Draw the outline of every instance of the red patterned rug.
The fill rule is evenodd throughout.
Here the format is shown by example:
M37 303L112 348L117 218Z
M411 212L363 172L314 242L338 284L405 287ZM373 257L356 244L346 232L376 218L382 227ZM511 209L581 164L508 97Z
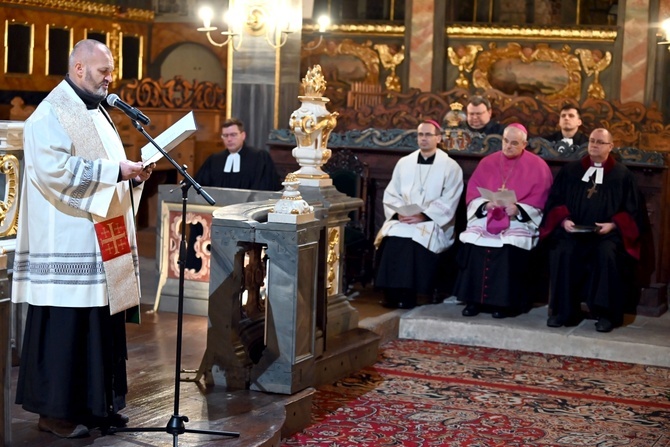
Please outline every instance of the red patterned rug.
M670 369L666 368L570 357L410 340L396 340L383 346L376 364L334 384L318 388L313 403L313 425L284 441L283 446L367 446L538 447L594 446L601 447L670 447Z

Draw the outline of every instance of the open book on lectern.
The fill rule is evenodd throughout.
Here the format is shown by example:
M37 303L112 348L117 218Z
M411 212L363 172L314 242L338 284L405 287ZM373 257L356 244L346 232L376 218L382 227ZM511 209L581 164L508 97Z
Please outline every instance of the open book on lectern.
M191 111L172 125L153 140L167 153L177 146L192 134L197 128L194 118L193 112ZM164 155L150 142L141 148L141 154L144 168L150 164L158 162Z

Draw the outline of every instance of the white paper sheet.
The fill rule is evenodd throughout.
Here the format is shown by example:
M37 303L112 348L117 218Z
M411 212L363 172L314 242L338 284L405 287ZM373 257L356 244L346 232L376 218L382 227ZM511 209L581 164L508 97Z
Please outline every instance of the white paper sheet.
M159 135L153 140L162 148L168 152L178 145L191 135L197 128L194 118L193 112L191 111ZM160 160L164 155L150 142L141 148L143 166L145 167Z

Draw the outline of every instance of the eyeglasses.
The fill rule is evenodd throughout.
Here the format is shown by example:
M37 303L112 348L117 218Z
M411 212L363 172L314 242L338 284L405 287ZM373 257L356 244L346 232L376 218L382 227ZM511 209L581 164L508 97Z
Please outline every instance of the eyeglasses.
M437 136L441 136L440 134L426 133L418 132L417 135L419 138L424 137Z
M606 142L601 140L589 139L588 142L589 144L598 145L598 146L603 145L612 144L612 142Z
M222 138L234 138L240 135L239 131L234 133L223 133L221 134Z

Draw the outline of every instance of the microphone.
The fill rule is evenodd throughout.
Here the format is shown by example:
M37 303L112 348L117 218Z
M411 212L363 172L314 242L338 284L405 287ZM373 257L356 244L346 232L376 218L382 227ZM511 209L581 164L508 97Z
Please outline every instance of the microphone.
M115 107L125 113L128 117L141 123L147 126L150 122L150 119L139 110L133 107L121 100L117 94L109 94L106 99L106 101L110 106Z

